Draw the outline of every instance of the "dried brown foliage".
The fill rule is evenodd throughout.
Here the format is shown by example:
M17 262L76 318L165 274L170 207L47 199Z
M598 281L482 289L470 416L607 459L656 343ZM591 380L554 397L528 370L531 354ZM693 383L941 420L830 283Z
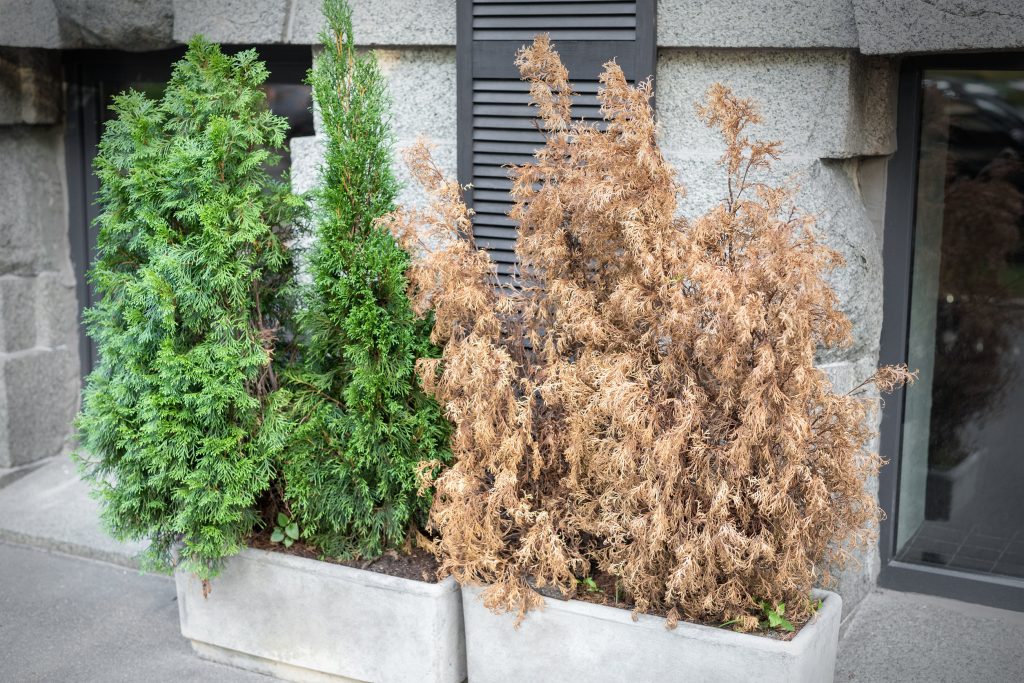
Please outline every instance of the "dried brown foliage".
M779 154L779 144L748 139L746 127L760 120L752 103L716 84L698 114L725 139L726 198L694 221L676 216L682 189L657 145L650 81L631 87L615 62L605 64L600 95L604 127L571 120L571 85L556 52L543 35L518 55L548 142L529 164L513 169L514 218L521 226L517 252L528 279L499 292L488 255L474 246L459 185L442 177L422 144L406 154L412 170L437 201L426 211L399 211L391 218L394 231L418 257L408 275L420 313L435 310L434 342L443 347L443 359L421 363L422 378L444 406L453 425L454 465L438 477L431 521L441 535L437 548L442 566L461 582L488 584L484 601L492 609L524 611L543 602L530 586L553 586L571 595L578 579L598 570L613 575L640 611L664 611L675 620L738 619L741 628L755 627L758 600L785 601L794 620L809 616L808 591L852 548L869 541L880 511L863 484L882 462L864 449L871 435L865 418L872 405L859 396L835 394L826 376L814 366L816 347L848 343L851 329L823 275L841 259L814 239L811 219L792 207L790 189L752 182ZM878 377L888 386L905 380L905 369L887 368ZM428 233L431 251L416 243Z

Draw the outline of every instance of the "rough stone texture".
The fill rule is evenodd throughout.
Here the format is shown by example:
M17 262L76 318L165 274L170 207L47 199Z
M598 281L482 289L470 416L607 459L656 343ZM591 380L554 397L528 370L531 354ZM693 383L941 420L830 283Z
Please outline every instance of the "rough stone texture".
M765 122L749 130L755 137L782 140L784 153L771 175L760 179L778 183L787 179L798 185L797 204L817 218L817 231L824 242L841 253L847 264L828 276L839 295L841 306L854 323L852 347L822 352L821 362L877 357L881 320L881 204L884 200L884 165L880 171L877 159L893 151L895 142L895 65L887 59L864 58L845 50L776 51L772 50L727 51L663 50L659 61L657 106L665 155L677 167L688 194L680 207L685 215L698 215L724 197L725 179L717 160L724 149L720 140L698 120L694 107L710 84L718 80L732 87L737 94L757 100Z
M930 596L876 589L867 597L851 620L841 641L837 659L836 680L866 683L890 682L909 683L961 683L989 681L1024 681L1024 613L996 609Z
M205 0L173 0L173 37L175 41L184 43L200 32L210 41L238 44L254 43L259 44L285 43L290 2L283 0L219 0L212 2Z
M682 622L673 630L666 629L664 618L642 614L634 620L628 610L578 601L547 600L544 609L529 612L517 630L514 614L494 615L482 605L480 588L463 587L463 596L469 681L476 683L535 681L663 681L678 680L716 682L751 680L793 683L831 683L836 654L842 600L834 593L820 592L824 602L816 617L788 643L759 635L737 633L730 630Z
M59 271L47 271L39 273L36 278L36 346L58 348L65 346L71 349L77 349L78 321L78 304L76 296L76 285L74 276L70 269Z
M659 47L857 47L857 34L852 0L658 0L657 35Z
M455 52L453 48L399 49L382 49L377 52L380 65L388 81L393 103L393 122L396 139L396 155L395 172L403 186L398 199L401 204L421 207L425 202L424 193L412 178L401 156L401 151L411 145L420 137L424 137L435 146L434 157L442 171L454 178L457 173L456 77Z
M36 277L0 276L0 352L9 352L32 348L36 342Z
M860 157L857 172L857 184L869 219L874 227L878 244L882 245L884 241L884 219L888 172L888 156Z
M917 53L1016 48L1024 47L1024 5L1018 0L853 0L860 51L867 54Z
M201 33L211 40L231 44L249 43L262 44L290 43L316 44L322 23L320 0L0 0L0 45L55 49L66 48L109 48L136 51L159 49L188 41L195 33ZM360 44L371 46L455 46L456 0L352 0L355 29Z
M196 643L200 654L265 673L294 680L308 680L312 674L383 683L461 683L466 677L461 598L458 584L450 577L439 583L427 583L280 553L247 549L228 561L223 571L212 583L212 592L206 597L202 582L194 576L175 573L182 635Z
M0 643L0 679L12 682L74 681L84 683L143 681L150 683L269 683L266 677L197 659L178 632L174 585L168 578L63 555L0 543Z
M108 48L137 51L165 48L172 45L173 10L171 0L0 0L0 45L56 49L85 48Z
M173 13L171 0L52 0L58 12L62 48L114 48L132 51L144 51L168 47L173 44L172 37Z
M810 50L790 51L768 50L671 50L661 50L657 71L657 109L665 132L664 143L669 148L719 149L713 134L695 117L694 107L712 83L721 82L731 87L738 95L758 100L765 122L757 132L765 138L782 140L789 155L798 155L819 158L840 158L891 153L895 147L894 128L896 70L888 60L866 59L846 50Z
M52 348L36 348L0 355L0 389L7 426L0 434L0 466L9 467L60 454L67 447L73 419L77 408L78 364L77 354L66 347Z
M74 283L70 273L47 271L34 276L0 275L0 353L25 350L35 346L52 347L66 346L76 333L75 327L77 316Z
M59 22L56 8L52 0L0 0L0 45L19 47L30 47L54 49L62 47Z
M0 127L0 191L0 274L35 274L41 271L70 269L65 209L62 131L57 127L16 127Z
M11 468L58 454L67 446L79 391L77 349L77 306L67 227L63 133L59 124L62 95L58 55L40 50L2 49L0 53L0 186L0 468Z
M0 490L0 541L14 542L88 558L137 569L139 565L137 557L145 547L145 542L121 543L115 540L102 528L97 501L90 496L90 486L79 478L76 466L67 455L61 455L24 474L15 480L10 478Z
M59 68L59 57L54 51L11 48L0 48L0 125L29 124L50 124L59 122L63 97L60 80L55 77Z
M453 143L456 137L456 73L455 52L454 48L414 48L410 49L381 49L376 52L381 69L388 81L389 90L393 101L392 109L394 132L399 143L414 140L417 136L427 135L438 143Z
M454 46L456 42L456 0L350 0L353 10L353 19L356 38L360 45L377 46ZM293 0L295 4L289 39L291 43L314 44L319 42L318 35L322 25L321 0Z
M319 179L319 168L323 161L324 152L321 140L314 136L292 138L290 142L290 152L291 164L290 175L292 191L296 193L304 193L314 189Z
M211 40L228 43L274 43L317 44L323 23L320 0L223 0L216 2L201 0L174 0L174 40L185 43L194 33L200 32ZM450 46L455 45L455 0L351 0L355 33L359 44L370 46Z

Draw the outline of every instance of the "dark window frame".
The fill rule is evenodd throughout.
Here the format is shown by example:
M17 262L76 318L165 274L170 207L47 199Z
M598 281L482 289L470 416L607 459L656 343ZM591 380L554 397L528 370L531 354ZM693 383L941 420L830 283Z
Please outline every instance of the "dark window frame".
M117 93L104 91L104 85L120 82L166 82L170 77L173 64L185 55L186 47L181 46L170 49L140 53L112 50L70 50L63 53L66 110L65 155L68 202L68 226L72 263L75 275L78 307L80 369L83 380L92 369L95 352L92 342L85 333L81 313L93 303L86 279L86 272L94 251L95 231L91 226L98 213L95 198L99 188L91 166L99 140L103 108L109 106L109 96ZM233 53L254 47L270 70L269 83L303 83L312 62L312 45L223 45L224 52Z
M901 66L898 89L897 116L897 150L888 164L883 253L883 323L880 344L880 363L885 364L906 363L908 355L910 305L921 115L921 77L925 69L978 69L1011 70L1024 69L1024 53L989 53L979 54L940 55L906 58ZM879 547L881 566L878 584L886 588L930 594L1024 612L1024 579L975 573L968 571L906 562L895 559L900 471L901 467L905 390L901 389L885 399L882 410L879 444L881 455L890 461L879 473L879 502L887 518L880 524Z

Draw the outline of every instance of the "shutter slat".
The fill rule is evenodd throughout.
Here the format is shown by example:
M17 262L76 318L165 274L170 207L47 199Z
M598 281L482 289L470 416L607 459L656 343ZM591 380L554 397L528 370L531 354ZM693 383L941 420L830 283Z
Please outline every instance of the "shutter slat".
M618 14L636 16L636 2L535 2L524 3L504 2L478 2L474 3L473 17L500 15L510 15L521 16L526 14L553 17L573 17L591 14Z
M510 153L531 156L535 153L537 146L535 143L503 141L488 141L482 140L474 142L473 147L473 152L484 153L493 152L502 153Z
M510 196L508 190L489 190L478 187L474 193L474 200L477 201L500 202L505 202L511 204Z
M492 213L500 215L506 214L511 205L509 201L499 201L495 202L485 201L479 201L474 196L474 210L479 214L488 213Z
M474 105L506 104L530 107L530 96L528 90L524 88L523 92L499 91L475 91L473 97ZM573 106L579 106L600 107L596 95L587 94L573 96Z
M502 239L510 239L508 235L512 235L513 240L516 233L515 228L496 228L491 226L481 225L476 225L474 228L474 234L477 238L484 237L488 237Z
M531 121L535 120L536 108L526 104L519 105L513 104L475 104L472 112L476 116L497 116L501 117L514 116L528 117ZM590 119L601 118L600 106L577 105L574 101L572 111L573 119L585 118Z
M472 131L475 140L508 141L528 142L537 146L544 144L545 139L543 134L535 129L531 130L513 130L509 129L481 127L475 126Z
M492 164L499 167L511 164L519 165L533 161L533 155L517 154L499 154L477 153L473 156L476 162L482 164Z
M528 116L473 116L473 128L479 128L502 129L513 128L519 130L537 130L536 125L536 119Z
M503 168L495 166L475 165L474 164L473 171L474 176L479 176L495 178L507 178L508 174L507 170Z
M474 81L473 88L473 93L490 91L498 92L529 93L529 84L521 80L486 78L479 78ZM599 81L592 79L587 80L573 80L572 84L575 91L579 93L595 94L600 86Z
M515 239L518 233L517 227L512 221L502 225L492 225L481 219L475 226L473 230L479 229L488 231L493 236L500 236L506 239ZM482 218L490 217L496 219L502 216L482 214L477 214ZM511 208L511 203L508 207Z
M504 272L510 273L513 272L513 268L517 261L514 251L509 250L489 249L488 250L491 260L499 264L505 264L511 267ZM484 244L479 245L486 248ZM499 273L502 272L499 268Z
M473 177L471 183L475 189L505 189L507 192L511 187L511 180L506 178L484 177Z
M509 253L514 253L516 238L506 239L494 237L486 237L482 236L477 233L476 238L477 245L486 249L496 251L501 251Z
M538 27L553 23L548 17L528 16L519 13L512 16L494 16L478 17L474 19L473 24L474 29L495 29L499 30L524 28L536 31ZM634 29L636 24L635 15L595 15L583 16L577 14L572 17L573 29L594 28ZM561 23L562 17L558 17L557 23Z
M584 40L589 39L603 41L633 41L635 37L635 31L630 29L623 30L613 29L546 29L541 27L530 29L485 30L474 30L474 40L481 41L516 41L520 40L529 41L540 31L549 33L552 40Z

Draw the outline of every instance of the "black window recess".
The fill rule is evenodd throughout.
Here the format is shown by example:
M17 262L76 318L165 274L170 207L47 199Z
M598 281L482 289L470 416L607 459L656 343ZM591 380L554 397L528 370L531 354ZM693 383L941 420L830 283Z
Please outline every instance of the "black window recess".
M505 216L511 205L506 164L521 164L530 160L535 149L543 144L543 136L534 126L534 109L529 106L528 85L520 80L514 61L517 50L539 33L549 33L577 91L574 117L600 118L596 97L601 66L614 57L632 82L654 74L656 57L656 0L613 1L609 0L538 1L512 0L458 0L457 50L458 86L458 181L473 186L466 199L475 212L474 234L479 246L486 248L498 266L499 277L511 275L516 267L514 251L516 225Z

